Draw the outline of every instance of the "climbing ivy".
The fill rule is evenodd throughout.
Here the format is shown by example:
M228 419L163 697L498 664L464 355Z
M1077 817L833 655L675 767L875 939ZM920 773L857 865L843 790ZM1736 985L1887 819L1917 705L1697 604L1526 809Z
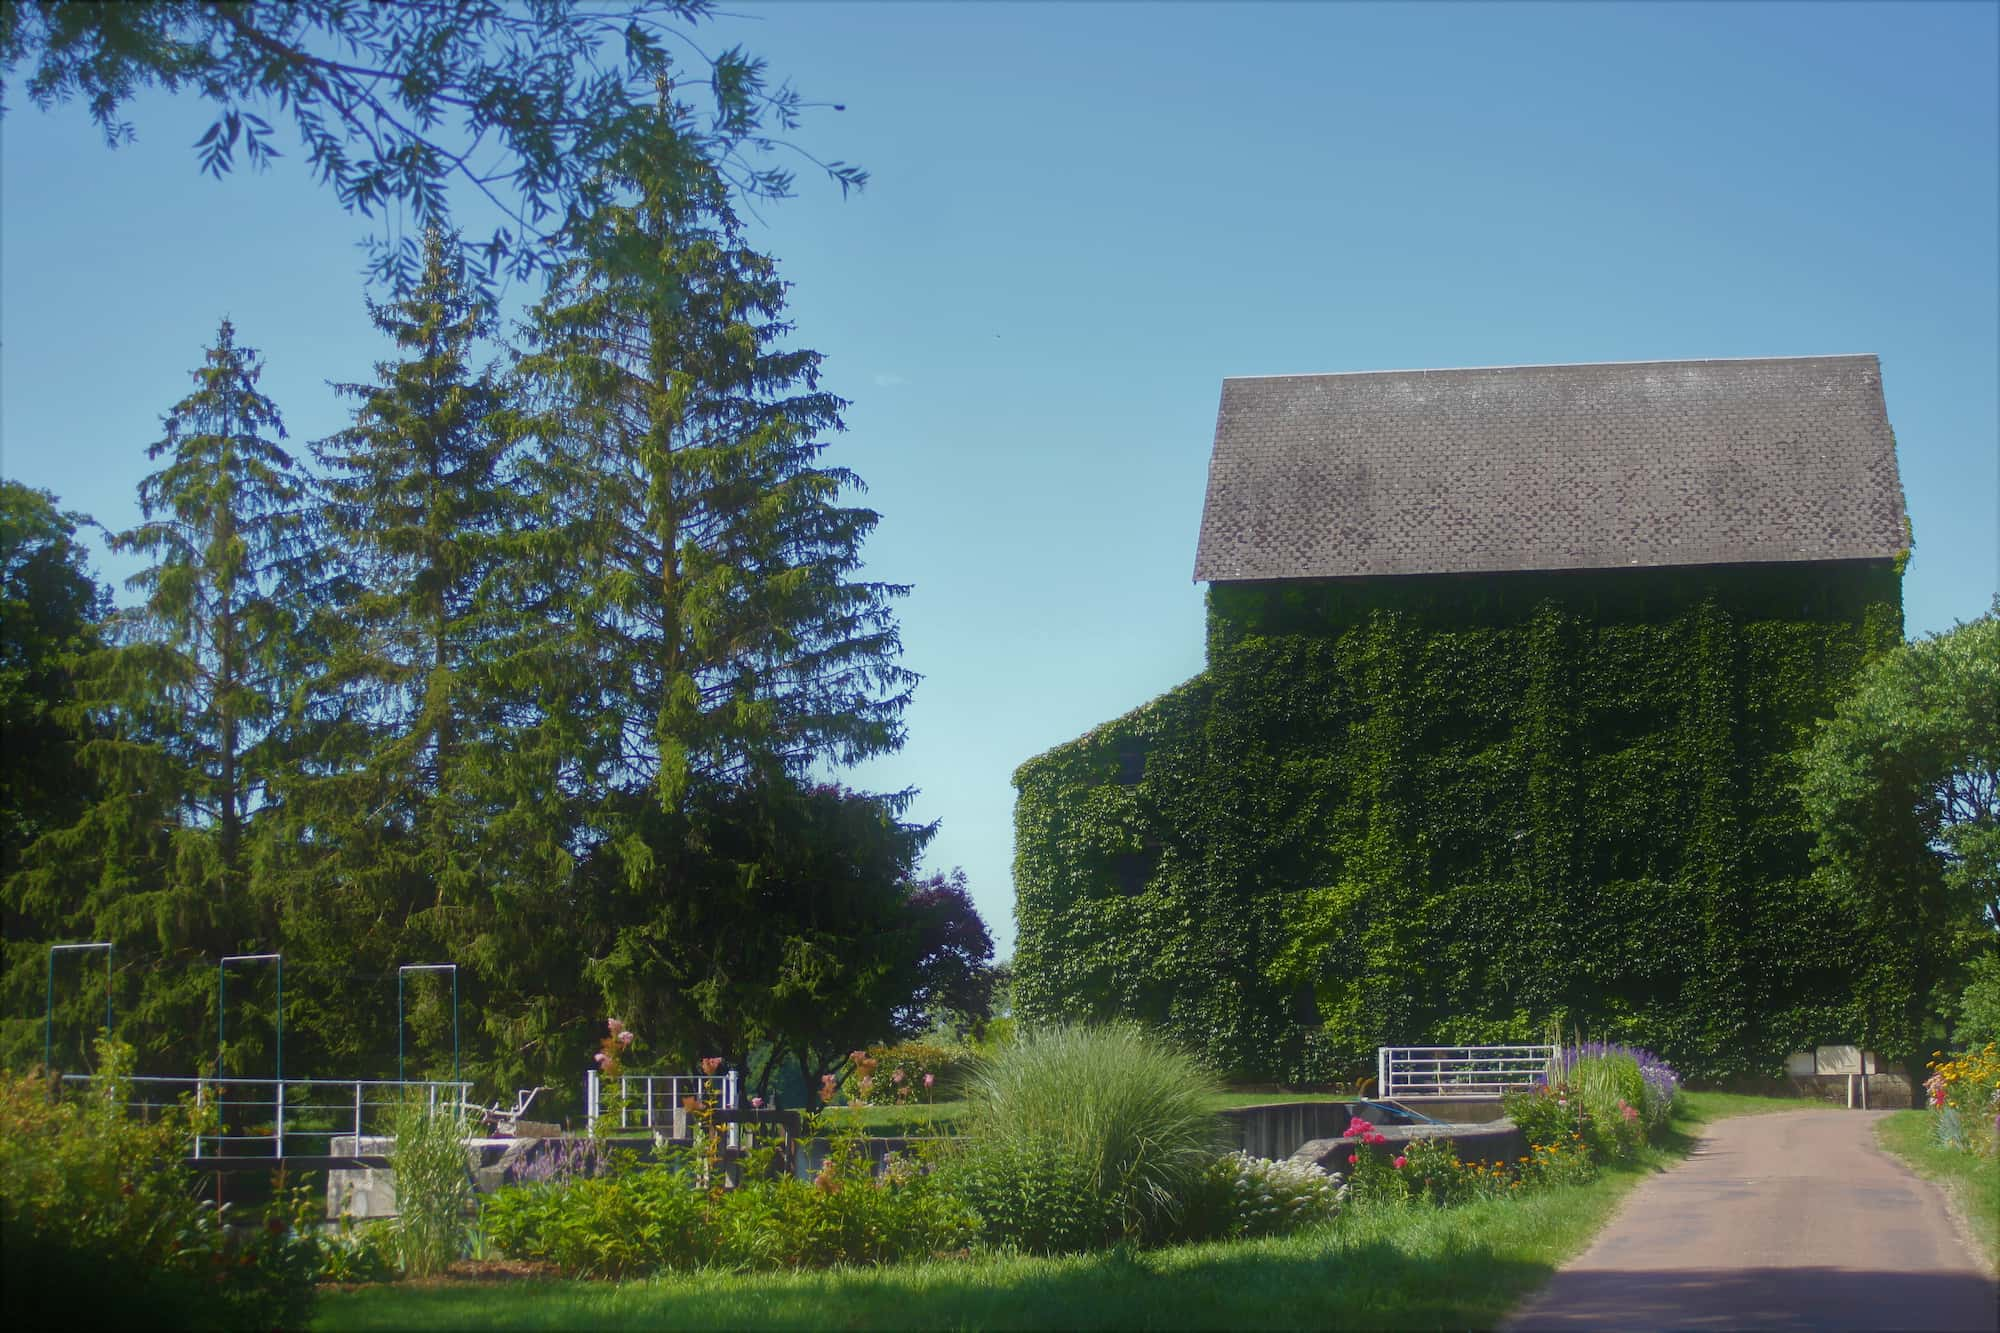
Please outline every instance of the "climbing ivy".
M1209 594L1209 668L1189 682L1018 769L1016 1005L1028 1021L1130 1015L1164 1026L1236 1077L1311 1081L1371 1069L1376 1045L1539 1040L1551 1019L1656 1050L1689 1074L1710 1079L1774 1071L1788 1050L1858 1038L1893 1052L1917 1034L1872 1030L1858 995L1872 944L1811 878L1808 835L1795 790L1799 751L1869 659L1901 641L1900 570L1891 561L1217 586Z

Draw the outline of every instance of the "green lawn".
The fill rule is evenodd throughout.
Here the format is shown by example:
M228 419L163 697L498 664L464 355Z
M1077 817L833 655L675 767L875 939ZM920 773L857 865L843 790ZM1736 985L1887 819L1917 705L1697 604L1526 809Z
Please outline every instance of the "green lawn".
M1725 1115L1799 1108L1798 1101L1694 1093L1668 1142L1634 1163L1609 1169L1592 1185L1439 1211L1418 1208L1355 1211L1329 1227L1286 1238L1103 1253L1058 1259L992 1257L868 1269L749 1275L697 1273L623 1284L577 1282L400 1284L327 1294L314 1327L320 1330L402 1329L848 1328L1186 1328L1251 1327L1459 1328L1490 1326L1584 1246L1640 1179L1674 1164L1692 1148L1698 1125Z
M1927 1111L1900 1110L1882 1119L1876 1128L1879 1141L1886 1150L1906 1161L1919 1174L1939 1182L1951 1196L1985 1252L1989 1268L2000 1273L2000 1164L1935 1144Z

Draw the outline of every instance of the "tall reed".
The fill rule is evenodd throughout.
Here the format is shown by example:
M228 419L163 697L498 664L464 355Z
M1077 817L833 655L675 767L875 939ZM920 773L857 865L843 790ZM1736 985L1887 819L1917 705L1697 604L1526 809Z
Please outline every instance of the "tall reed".
M395 1144L391 1159L398 1210L394 1230L398 1260L407 1276L422 1277L437 1274L465 1253L471 1232L471 1213L475 1198L465 1142L470 1132L463 1112L430 1107L423 1098L409 1097L396 1110L391 1121Z

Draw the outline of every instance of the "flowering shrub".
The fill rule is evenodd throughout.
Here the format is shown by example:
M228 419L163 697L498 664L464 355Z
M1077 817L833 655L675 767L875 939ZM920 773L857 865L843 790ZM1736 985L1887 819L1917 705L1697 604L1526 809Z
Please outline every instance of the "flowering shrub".
M1579 1133L1568 1142L1532 1146L1529 1156L1521 1162L1520 1179L1531 1186L1562 1186L1588 1183L1596 1177L1598 1168L1589 1143Z
M1408 1195L1396 1162L1387 1154L1376 1150L1385 1146L1389 1140L1372 1123L1359 1116L1353 1116L1343 1136L1359 1140L1347 1155L1348 1183L1357 1202L1370 1203L1403 1199Z
M1503 1095L1503 1108L1531 1147L1561 1144L1589 1138L1592 1118L1581 1097L1567 1086L1559 1084L1553 1087L1545 1085L1527 1092L1510 1092Z
M1636 1108L1647 1135L1662 1129L1671 1115L1681 1082L1677 1072L1661 1058L1650 1051L1625 1044L1599 1041L1583 1042L1563 1048L1556 1058L1552 1072L1557 1083L1580 1088L1584 1080L1578 1073L1579 1066L1604 1061L1616 1062L1619 1068L1621 1085L1619 1100ZM1623 1063L1630 1060L1639 1078L1634 1083L1623 1071Z
M1349 1190L1339 1178L1308 1162L1266 1160L1238 1152L1216 1157L1188 1208L1184 1224L1185 1238L1240 1237L1282 1234L1336 1218Z
M900 1102L949 1100L959 1096L963 1081L976 1061L972 1052L965 1047L913 1039L893 1045L871 1047L850 1057L850 1068L840 1087L851 1101ZM863 1077L869 1078L869 1089L864 1093L858 1085Z
M2000 1044L1989 1042L1982 1048L1947 1058L1935 1051L1930 1066L1934 1072L1924 1085L1934 1117L1933 1131L1941 1145L1982 1156L1995 1156L2000 1150Z
M1474 1195L1474 1178L1458 1158L1455 1146L1446 1138L1419 1138L1411 1141L1395 1162L1407 1198L1440 1206L1449 1206L1466 1201Z

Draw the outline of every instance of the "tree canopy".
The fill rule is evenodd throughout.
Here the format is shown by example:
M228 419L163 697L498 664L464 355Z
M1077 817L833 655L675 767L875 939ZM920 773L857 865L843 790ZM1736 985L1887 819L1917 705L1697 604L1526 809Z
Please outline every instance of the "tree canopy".
M610 197L602 167L627 139L662 84L706 92L707 116L680 125L692 147L744 194L777 197L790 192L794 174L768 156L809 106L789 84L771 84L764 63L734 47L709 56L692 39L693 26L713 13L712 0L539 0L525 5L503 0L294 0L286 4L204 3L187 0L102 4L71 0L12 0L0 8L0 76L25 65L27 95L41 107L82 99L111 146L131 141L136 131L120 114L135 94L148 87L190 92L215 106L216 118L195 146L202 171L221 176L241 160L260 169L283 155L279 132L262 114L290 120L307 169L350 211L391 223L406 214L416 229L372 236L371 270L403 285L419 271L421 228L450 223L453 191L500 214L501 221L479 245L487 273L531 274L554 263L566 228ZM847 190L865 183L867 173L843 163L819 161L792 149Z
M1870 988L1920 1042L1927 1016L1950 1007L1945 994L1972 956L2000 948L2000 722L2000 606L1977 620L1903 646L1874 662L1812 743L1801 788L1816 834L1816 857L1850 909L1893 942L1894 956L1880 960L1880 985Z
M94 788L75 755L83 734L74 707L74 674L81 661L101 645L100 626L109 601L91 574L77 530L89 520L60 510L53 496L9 480L0 480L0 732L6 739L7 761L0 769L0 879L14 871L21 850L47 830L73 822Z

